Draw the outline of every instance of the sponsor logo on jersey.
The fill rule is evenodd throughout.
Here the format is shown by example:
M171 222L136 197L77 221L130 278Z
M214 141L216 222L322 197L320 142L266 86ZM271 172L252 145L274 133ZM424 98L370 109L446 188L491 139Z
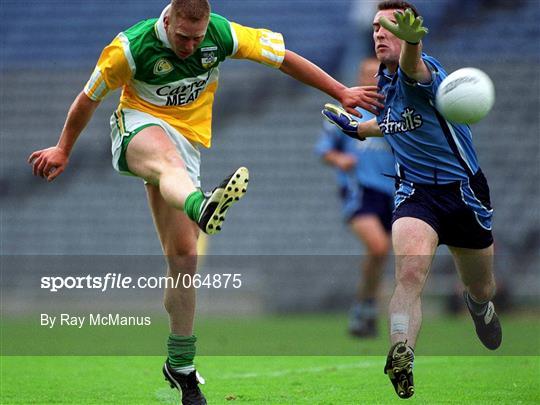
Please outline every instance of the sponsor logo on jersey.
M160 58L155 64L153 69L153 73L156 75L162 76L167 74L171 72L173 68L172 64L166 59L164 58Z
M195 101L204 89L206 88L210 78L210 70L205 76L201 76L174 84L168 84L160 87L155 90L157 96L162 97L167 97L165 106L175 106L184 105Z
M415 109L410 107L406 107L400 115L404 119L397 121L391 119L391 108L389 108L383 120L379 125L381 131L385 134L392 134L411 131L420 128L423 124L423 120L421 115L416 113Z
M200 49L201 53L201 63L203 67L203 68L208 69L214 65L217 61L218 60L217 55L217 46L211 46L209 47L204 47Z

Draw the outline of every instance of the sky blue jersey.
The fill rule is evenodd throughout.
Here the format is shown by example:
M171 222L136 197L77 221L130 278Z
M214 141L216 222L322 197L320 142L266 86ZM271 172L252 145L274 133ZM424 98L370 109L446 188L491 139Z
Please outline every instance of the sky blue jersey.
M445 120L435 107L435 95L438 87L447 74L440 63L433 57L423 54L422 58L432 73L431 83L422 84L410 79L399 67L396 74L390 75L383 64L379 70L379 86L385 97L385 108L377 118L380 129L393 150L396 161L396 173L401 178L418 184L444 184L469 178L479 170L478 160L473 146L471 129L468 125L454 124Z
M316 146L316 153L322 157L328 152L333 150L354 155L357 160L356 168L347 173L337 169L338 185L343 188L351 188L361 186L368 187L392 196L394 192L394 179L389 176L394 176L394 159L390 147L383 137L369 138L365 141L361 141L348 137L334 125L324 120L322 133ZM358 121L366 121L374 118L374 115L361 109L357 109L362 113L363 117Z

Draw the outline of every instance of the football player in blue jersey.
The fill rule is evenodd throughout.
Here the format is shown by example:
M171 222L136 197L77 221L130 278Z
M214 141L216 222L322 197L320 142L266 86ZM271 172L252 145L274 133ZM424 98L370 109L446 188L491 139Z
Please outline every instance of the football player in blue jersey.
M365 256L362 262L361 277L357 287L356 297L350 311L349 332L356 337L373 337L377 335L377 296L383 271L391 246L390 232L393 207L394 181L391 175L394 170L394 160L389 144L382 138L371 138L362 143L350 137L344 137L339 129L325 121L322 132L316 147L316 152L327 164L336 167L339 190L342 200L344 218L354 235L362 242L366 249ZM358 82L360 86L376 85L379 62L374 56L366 59L361 63ZM376 116L362 109L362 121L370 120Z
M492 210L487 182L479 166L469 126L447 122L436 109L434 99L438 87L447 74L438 60L422 52L422 39L428 31L414 6L404 1L381 1L373 21L373 33L376 55L381 64L379 71L379 90L385 97L385 107L377 117L367 122L358 124L340 107L326 105L323 114L349 135L361 139L371 136L384 136L394 151L398 184L395 196L392 231L392 239L396 260L396 286L389 306L391 347L384 370L389 377L399 397L408 398L414 394L413 374L414 350L421 323L421 295L437 245L444 244L448 246L465 287L464 298L474 322L478 337L489 350L498 349L502 340L502 330L492 302L495 291L493 268Z

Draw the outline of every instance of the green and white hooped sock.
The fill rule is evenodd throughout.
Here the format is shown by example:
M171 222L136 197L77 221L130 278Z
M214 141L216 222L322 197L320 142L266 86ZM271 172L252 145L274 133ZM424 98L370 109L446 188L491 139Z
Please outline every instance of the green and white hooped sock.
M168 345L168 357L169 365L176 371L186 375L195 370L193 361L195 356L196 351L195 344L197 339L195 335L189 336L170 334L168 338L167 347Z
M196 190L188 195L184 203L184 211L189 218L196 222L197 222L200 212L201 207L205 197L201 190Z

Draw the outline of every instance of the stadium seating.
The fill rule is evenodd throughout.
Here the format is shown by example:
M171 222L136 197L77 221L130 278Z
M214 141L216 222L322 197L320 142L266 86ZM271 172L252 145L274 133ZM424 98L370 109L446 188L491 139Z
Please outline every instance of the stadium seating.
M105 101L77 145L68 170L52 185L33 178L25 160L30 151L55 143L70 102L83 86L102 47L122 28L159 12L165 2L60 2L4 1L0 27L2 37L1 78L2 173L0 177L2 208L1 250L5 254L160 254L140 180L118 176L110 166L108 118L115 105L115 94ZM228 217L223 233L211 239L209 253L215 255L354 255L362 252L341 221L333 171L319 163L312 150L321 125L319 110L329 97L303 87L278 72L243 61L231 61L223 67L215 114L213 149L203 153L203 185L210 187L240 164L250 167L252 175L249 194ZM538 180L539 88L538 4L534 1L523 1L513 8L479 7L475 16L462 23L451 22L442 26L430 26L433 36L426 45L451 70L468 65L486 70L495 81L498 98L493 111L485 121L473 127L481 164L490 182L495 210L495 233L499 253L515 257L513 271L529 274L538 267L540 189ZM214 10L247 25L264 26L286 33L287 46L315 60L330 72L336 71L346 40L346 11L350 1L342 1L343 14L329 13L325 1L214 1ZM444 2L431 13L441 21L452 2ZM506 22L514 19L521 22L518 30ZM336 282L347 288L347 279Z

